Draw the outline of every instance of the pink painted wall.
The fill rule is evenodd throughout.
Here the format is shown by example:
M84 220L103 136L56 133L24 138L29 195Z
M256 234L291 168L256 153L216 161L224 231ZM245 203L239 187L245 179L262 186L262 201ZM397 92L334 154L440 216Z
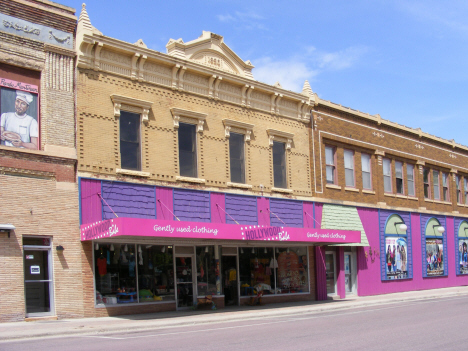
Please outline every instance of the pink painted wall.
M225 194L221 193L210 193L211 218L211 223L226 223L225 204Z
M257 204L258 224L260 225L264 225L269 226L270 224L270 213L268 212L269 208L269 198L259 197L257 199Z
M81 179L80 195L81 207L81 220L82 224L94 223L102 220L102 205L101 200L98 194L102 193L101 192L101 180Z
M420 215L416 213L411 214L412 264L412 279L400 280L382 281L381 276L381 256L386 254L380 252L380 238L378 210L372 209L358 208L358 212L360 216L369 241L370 247L358 248L357 254L358 274L358 296L365 296L417 290L433 289L457 286L468 285L468 276L456 276L456 267L454 221L454 217L447 217L446 222L446 229L447 256L444 263L448 265L448 276L423 278L421 251L421 230ZM375 251L379 256L374 255ZM368 254L371 250L372 254Z
M171 188L156 187L156 202L157 218L163 220L173 220L174 218L172 213L173 211L173 192Z

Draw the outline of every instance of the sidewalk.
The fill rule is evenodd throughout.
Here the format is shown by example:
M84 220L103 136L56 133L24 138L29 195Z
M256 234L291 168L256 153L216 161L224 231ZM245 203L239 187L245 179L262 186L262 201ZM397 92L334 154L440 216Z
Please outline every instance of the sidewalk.
M185 311L173 311L169 312L112 317L90 318L47 321L24 322L4 323L0 324L0 341L80 335L90 335L120 332L141 331L180 326L252 320L268 317L298 316L302 314L319 313L389 304L399 302L407 302L431 299L464 296L468 296L468 286L407 292L365 297L357 297L341 300L314 302L281 303L252 307L248 306L230 307L223 310Z

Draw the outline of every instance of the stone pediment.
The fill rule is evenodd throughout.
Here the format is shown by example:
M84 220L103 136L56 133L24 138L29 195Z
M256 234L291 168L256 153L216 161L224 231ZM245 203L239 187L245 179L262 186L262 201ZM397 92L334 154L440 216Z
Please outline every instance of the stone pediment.
M168 55L187 60L193 61L206 66L233 74L241 76L245 78L253 79L252 70L255 67L248 61L244 61L225 44L222 36L210 32L204 31L201 37L189 42L184 43L182 39L175 40L171 38L166 46Z

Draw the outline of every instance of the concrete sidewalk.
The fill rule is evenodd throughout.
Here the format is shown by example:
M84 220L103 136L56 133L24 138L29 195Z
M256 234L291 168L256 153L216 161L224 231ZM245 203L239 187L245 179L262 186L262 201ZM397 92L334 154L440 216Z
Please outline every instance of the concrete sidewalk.
M468 296L468 286L407 292L365 297L355 297L342 300L310 302L283 303L252 307L248 306L231 307L223 310L190 311L173 311L169 312L111 317L72 319L65 320L4 323L0 324L0 341L16 340L36 338L46 338L79 335L92 335L108 333L151 330L164 328L213 323L217 323L252 320L271 317L299 316L303 314L319 313L350 309L405 302L462 296Z

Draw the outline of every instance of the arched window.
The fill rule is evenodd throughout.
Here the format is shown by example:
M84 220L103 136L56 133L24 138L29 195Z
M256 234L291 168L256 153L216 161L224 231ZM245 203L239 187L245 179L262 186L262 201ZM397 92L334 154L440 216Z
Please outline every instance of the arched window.
M458 239L457 243L458 249L458 253L457 262L460 262L457 265L457 274L468 274L468 222L465 220L459 224L458 231Z
M392 214L387 219L384 230L385 252L381 254L381 258L385 263L385 280L406 279L410 277L408 273L410 260L408 246L408 232L410 232L408 226L402 218L402 217L396 214Z
M437 218L431 218L426 222L425 233L425 243L423 271L423 275L426 277L447 275L445 262L446 258L445 232L445 228Z

